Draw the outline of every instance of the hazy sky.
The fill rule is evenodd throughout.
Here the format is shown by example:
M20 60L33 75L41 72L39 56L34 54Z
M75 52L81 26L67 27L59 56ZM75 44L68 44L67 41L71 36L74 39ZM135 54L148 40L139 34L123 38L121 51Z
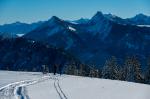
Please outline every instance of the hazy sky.
M138 13L143 13L147 15L150 15L150 0L0 0L0 24L16 22L17 21L25 22L29 23L38 21L43 20L47 20L53 16L57 16L63 19L72 20L82 18L80 17L87 18L91 18L97 11L101 11L104 13L111 13L119 16L124 18L133 16L137 14Z

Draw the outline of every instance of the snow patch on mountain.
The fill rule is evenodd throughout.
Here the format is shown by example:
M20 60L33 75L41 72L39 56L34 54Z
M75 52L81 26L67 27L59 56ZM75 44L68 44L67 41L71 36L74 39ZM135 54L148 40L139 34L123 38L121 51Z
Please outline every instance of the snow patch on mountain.
M150 25L136 25L139 27L150 27Z
M67 28L72 31L76 31L76 29L70 26Z
M19 37L25 36L24 35L24 34L15 34Z

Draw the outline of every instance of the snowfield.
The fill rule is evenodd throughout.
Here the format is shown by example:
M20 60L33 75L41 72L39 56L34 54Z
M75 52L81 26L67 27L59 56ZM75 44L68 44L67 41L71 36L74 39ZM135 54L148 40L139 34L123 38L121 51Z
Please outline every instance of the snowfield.
M24 80L31 80L39 78L44 76L40 74L42 74L43 73L31 72L21 72L7 71L0 71L0 87L2 87L8 84L19 81Z
M150 99L150 85L141 84L128 82L112 80L100 79L96 78L82 77L78 76L62 75L63 76L50 74L44 75L42 73L32 72L20 72L4 71L0 71L0 99Z

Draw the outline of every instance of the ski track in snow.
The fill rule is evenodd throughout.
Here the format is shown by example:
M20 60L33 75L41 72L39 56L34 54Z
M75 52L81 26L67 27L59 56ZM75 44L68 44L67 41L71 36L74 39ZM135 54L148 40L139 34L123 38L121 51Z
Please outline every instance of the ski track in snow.
M28 80L16 82L12 83L0 88L0 97L1 95L0 99L29 99L29 96L27 94L26 86L38 83L44 81L48 79L50 79L50 77L48 76L46 76L39 79L33 80Z
M56 80L54 82L54 86L60 98L61 99L68 99L66 95L64 93L60 86L59 81L59 79L57 78L53 79Z
M51 76L46 76L39 79L33 80L28 80L16 82L12 83L0 88L0 97L1 95L0 99L30 99L27 93L26 86L27 86L41 82L42 82L46 80L50 79L54 80L54 87L56 91L60 98L61 99L68 99L67 96L66 96L61 88L60 83L59 85L60 80L59 80L58 76L53 77Z

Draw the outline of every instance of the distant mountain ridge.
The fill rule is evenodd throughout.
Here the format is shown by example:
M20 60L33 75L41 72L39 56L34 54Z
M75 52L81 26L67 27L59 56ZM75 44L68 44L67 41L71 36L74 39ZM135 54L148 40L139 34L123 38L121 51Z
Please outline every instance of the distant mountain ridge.
M58 17L54 16L49 20L44 23L35 29L31 31L22 37L24 37L30 39L32 39L53 45L57 47L63 48L73 54L77 57L83 62L87 63L88 64L96 64L97 66L101 66L107 58L111 56L115 56L119 58L121 60L126 57L124 56L133 55L137 55L142 58L146 58L150 54L148 50L150 49L149 45L150 43L150 28L145 26L142 27L137 25L141 25L141 22L139 23L135 21L129 21L132 19L123 19L113 15L109 14L104 14L101 12L97 12L92 18L88 20L84 23L79 23L69 22L58 18ZM147 25L147 23L145 24L143 20L143 25Z
M41 21L29 24L20 22L19 21L17 22L8 24L0 25L0 34L4 34L3 35L10 33L8 34L11 34L11 36L16 36L16 34L25 34L33 30L38 27L42 24L46 22L45 21ZM139 14L138 14L135 16L130 18L122 19L122 18L115 15L109 14L104 14L102 15L112 21L123 24L139 25L150 25L150 16L145 15L141 13ZM78 20L68 21L69 22L75 24L87 24L90 20L91 19L82 18ZM103 12L99 12L99 11L96 13L101 13Z
M74 21L69 21L63 20L55 16L48 20L43 22L28 25L29 27L26 33L24 33L23 37L27 39L31 39L42 42L43 43L55 46L59 48L62 48L74 55L78 58L83 62L87 64L95 64L100 67L102 66L107 58L111 56L115 56L121 60L123 60L126 56L131 55L137 55L143 59L144 59L150 54L149 50L150 50L149 44L150 46L150 27L146 27L150 24L150 17L142 14L139 14L134 17L125 19L123 19L117 16L110 14L103 14L102 12L98 12L90 19L84 19L84 18ZM20 33L21 32L16 32L16 34ZM18 29L22 30L21 28Z
M139 14L136 15L136 16L129 18L123 19L117 16L110 14L105 14L105 18L106 17L111 20L119 23L124 24L137 25L150 25L150 16L147 16L141 13Z
M39 26L43 23L41 20L40 22L29 24L25 23L17 22L10 24L8 24L0 25L0 34L5 36L8 37L16 37L18 33L19 34L25 34L31 31L32 30L33 30Z

